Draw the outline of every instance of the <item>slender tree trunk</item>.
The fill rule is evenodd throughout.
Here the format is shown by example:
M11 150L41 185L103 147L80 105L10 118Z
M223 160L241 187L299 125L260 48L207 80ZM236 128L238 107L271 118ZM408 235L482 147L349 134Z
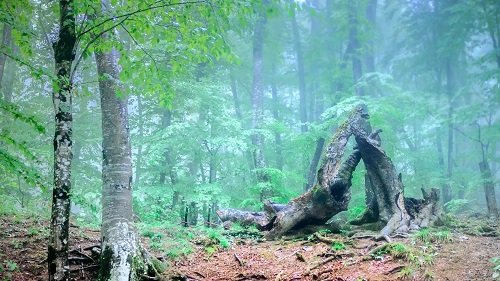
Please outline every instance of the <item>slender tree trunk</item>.
M231 74L231 80L230 82L231 90L233 98L234 105L236 116L241 123L242 121L242 115L241 111L240 102L236 85L236 80L233 76L233 74Z
M261 13L254 29L253 48L253 76L252 99L252 111L251 128L254 132L252 136L252 144L254 147L253 155L254 163L254 167L259 170L257 173L257 178L258 182L263 182L267 180L267 177L261 169L265 168L266 164L263 151L264 145L264 139L263 134L257 131L261 129L263 120L263 104L262 106L263 98L264 85L263 76L263 47L264 33L266 21L266 16L264 12ZM261 194L261 198L265 195ZM266 4L265 0L262 2Z
M366 18L370 24L369 29L371 31L369 37L368 42L368 46L365 54L365 58L366 72L375 72L375 32L376 26L377 4L378 0L369 0L366 9ZM368 91L370 96L374 96L374 87L370 86Z
M0 90L3 92L4 100L10 102L12 101L14 85L16 73L18 67L17 63L13 60L9 58L7 58L7 65L6 70L4 74L3 81ZM16 46L15 45L11 53L15 56L19 51L18 47Z
M483 161L479 163L480 172L481 172L483 180L483 184L485 192L486 199L488 211L489 216L495 218L499 217L497 206L495 191L495 187L493 182L490 168L488 163L486 159L483 159Z
M12 29L10 24L6 23L4 23L3 30L2 39L1 43L0 48L5 49L7 49L11 47L11 31ZM0 53L0 90L4 91L3 90L3 81L5 70L5 64L7 60L8 57L2 53ZM4 93L4 100L6 100L7 99Z
M487 17L486 23L495 54L497 66L500 68L500 18L499 14L500 10L500 5L495 5L493 10L492 7L486 7L486 1L482 1L482 7L485 17ZM494 20L489 19L490 15L494 17ZM488 13L491 12L491 14Z
M376 22L377 8L378 0L369 0L366 9L366 17L371 26L369 27L371 31L368 47L368 49L365 56L367 72L375 72L375 54L374 56L375 50L374 51L375 43L375 39L374 41L375 36Z
M454 110L454 105L452 100L454 93L454 75L450 59L448 59L446 63L447 89L448 107L448 140L447 163L447 179L448 181L445 185L443 191L443 203L445 204L452 199L452 191L450 182L452 177L453 169L453 156L454 136L454 132L452 119Z
M271 82L271 91L273 104L272 107L272 111L273 117L276 121L280 121L279 111L279 107L278 90L276 84L276 71L274 63L272 66L273 75L273 78ZM282 143L281 134L279 131L275 131L274 134L275 140L276 162L276 166L279 170L283 170L283 166Z
M238 119L240 123L243 128L247 128L248 124L245 123L241 112L240 100L238 95L238 91L236 85L236 80L233 73L231 71L230 77L231 75L230 87L231 85L231 90L233 98L234 105L236 116ZM248 168L250 172L251 173L254 168L254 164L252 152L249 148L245 152L246 159ZM252 178L251 176L252 181L254 180L253 176Z
M141 171L142 167L142 141L139 141L138 146L138 150L137 154L135 179L135 188L137 189L140 184ZM139 96L137 96L138 106L138 129L139 139L142 139L144 136L144 124L143 109L142 98L139 94Z
M68 251L70 205L72 146L72 97L71 93L72 85L67 81L70 81L71 67L73 61L75 57L75 46L76 42L75 27L75 16L73 8L74 4L72 0L60 0L59 4L60 8L60 18L59 22L60 28L57 40L54 45L55 67L55 73L58 79L57 83L52 95L55 113L54 158L54 185L52 201L51 223L48 250L48 262L49 280L69 280L69 274Z
M311 87L311 108L309 116L309 122L321 122L320 117L324 110L324 97L323 92L319 90L318 84L315 80L314 82L310 83ZM316 146L315 151L310 163L309 170L308 168L307 182L305 186L305 191L306 191L313 187L315 183L316 179L316 172L317 168L325 143L325 138L319 137L316 141ZM318 20L318 16L311 16L311 33L313 40L317 40L318 43L321 35L320 32L320 25ZM319 0L314 0L311 2L312 6L318 11L315 13L319 13ZM318 70L314 67L311 71L311 77L315 78L318 74Z
M162 171L163 170L160 174L160 183L162 184L166 184L166 180L167 172L164 170L167 170L170 181L173 187L178 181L178 177L176 172L174 168L174 164L172 159L171 156L170 149L166 147L164 154L164 162L163 160L164 167L162 167ZM171 124L172 114L171 110L165 108L163 112L162 121L162 129L164 129L168 128Z
M358 0L348 1L348 8L349 12L348 16L349 28L349 44L352 51L350 56L352 63L352 71L354 83L358 83L362 76L362 67L360 57L360 48L358 36ZM356 86L356 93L359 97L364 95L364 89L360 86Z
M102 216L101 237L102 243L101 262L99 280L137 280L145 269L144 260L141 254L138 238L134 227L132 201L132 166L129 124L127 105L128 97L117 83L119 79L118 52L114 49L106 52L99 51L94 53L99 77L99 86L101 97L103 153L102 175L103 179L102 196ZM109 8L109 3L103 2L103 9ZM103 35L101 40L108 41L107 35ZM122 98L116 96L121 91Z
M303 133L308 131L307 124L307 101L305 81L304 65L302 48L300 40L300 34L298 28L296 17L296 12L292 17L292 26L294 45L295 50L296 54L297 64L297 70L299 86L300 111L301 131Z

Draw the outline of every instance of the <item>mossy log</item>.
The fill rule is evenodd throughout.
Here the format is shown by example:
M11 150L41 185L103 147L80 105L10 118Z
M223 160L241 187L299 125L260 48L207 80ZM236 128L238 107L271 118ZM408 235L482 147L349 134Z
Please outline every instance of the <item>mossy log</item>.
M285 205L265 200L263 203L264 205L264 212L256 212L246 211L229 208L218 210L217 213L218 216L223 222L228 221L235 222L239 223L244 226L254 226L261 230L267 230L271 229L273 223L276 217L276 213L282 210Z
M429 226L439 220L441 211L439 203L439 191L433 188L429 194L422 188L423 199L405 198L401 174L397 173L392 161L381 147L380 130L371 131L366 106L359 104L349 115L347 119L339 128L332 138L324 153L323 159L317 174L317 184L301 196L293 199L278 210L271 205L265 203L264 212L247 212L231 210L231 212L220 210L219 217L223 220L229 220L243 222L251 222L258 225L261 230L270 230L266 235L267 239L279 238L289 230L299 228L306 225L315 225L324 224L336 214L347 209L351 194L350 190L352 174L360 160L362 159L367 171L365 179L366 187L366 210L360 218L352 223L357 224L380 222L385 224L378 238L383 238L389 241L389 236L395 232L404 232ZM348 140L353 134L356 139L356 145L353 152L342 162Z
M361 158L360 152L356 150L342 163L342 158L345 152L346 146L349 139L354 132L361 131L366 131L361 127L366 125L366 120L370 117L367 113L366 106L360 105L351 111L347 119L339 128L332 138L327 147L323 157L322 162L317 174L317 184L300 197L291 200L282 210L278 212L272 228L266 235L266 239L273 239L281 237L284 233L291 229L300 227L304 225L323 224L336 214L347 209L351 194L350 190L352 174Z
M388 236L395 232L407 233L411 230L427 227L439 220L441 209L439 203L439 193L437 189L433 189L428 193L422 189L424 199L404 198L404 186L402 181L401 174L398 174L392 161L381 147L380 137L378 135L382 130L378 130L367 136L366 133L356 134L356 142L365 166L367 173L366 181L367 197L371 197L367 204L365 213L358 220L351 222L354 224L361 224L379 221L387 225L381 230L379 238L383 238L389 240ZM368 124L365 128L369 128Z

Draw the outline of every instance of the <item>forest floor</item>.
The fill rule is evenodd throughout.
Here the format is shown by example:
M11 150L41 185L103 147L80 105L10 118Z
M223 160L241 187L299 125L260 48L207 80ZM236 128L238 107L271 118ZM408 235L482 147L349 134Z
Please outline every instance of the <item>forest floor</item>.
M240 228L227 231L177 228L177 233L160 228L140 231L143 243L150 252L168 265L165 273L167 280L332 280L340 281L356 280L493 280L493 265L489 259L500 254L499 223L478 219L454 219L453 228L424 230L411 235L407 238L394 238L393 243L377 242L369 238L356 238L324 232L287 238L275 241L265 241L258 232ZM0 279L5 280L47 280L46 258L48 239L48 221L11 215L0 217ZM88 228L72 226L70 240L71 280L95 280L98 269L91 248L99 244L99 231ZM185 239L181 244L178 239Z

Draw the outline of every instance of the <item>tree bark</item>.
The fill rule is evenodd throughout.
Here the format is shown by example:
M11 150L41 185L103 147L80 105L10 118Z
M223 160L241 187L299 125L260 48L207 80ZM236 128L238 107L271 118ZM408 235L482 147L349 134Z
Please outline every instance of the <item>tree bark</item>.
M58 79L52 95L55 113L55 131L53 143L54 147L54 186L52 200L51 222L48 249L48 264L49 280L69 280L69 274L68 251L70 206L71 178L72 144L72 96L71 92L72 88L70 81L72 63L75 58L75 47L76 43L75 24L75 16L73 8L73 0L59 0L60 14L59 23L60 27L57 41L53 44L55 61L55 73Z
M136 158L135 181L134 180L136 190L140 184L141 171L142 167L142 142L141 140L138 144L138 150ZM143 109L142 98L139 94L139 96L137 96L138 106L138 129L139 139L143 138L144 134L144 124Z
M265 14L262 10L255 25L253 43L253 76L252 99L252 110L251 129L253 130L252 139L252 144L254 147L253 154L254 166L257 171L257 182L263 182L267 181L267 177L263 170L266 166L263 149L264 147L264 136L258 131L261 129L263 120L263 93L264 89L263 72L263 46L265 25L267 20ZM261 192L261 197L266 197L265 191ZM266 5L266 0L263 0L263 4Z
M370 25L368 28L370 31L369 37L367 45L367 49L365 54L365 58L366 72L370 73L375 72L375 38L376 22L377 8L378 0L369 0L366 9L366 18ZM374 87L370 85L368 91L370 96L374 96Z
M146 272L147 268L134 226L132 202L132 166L130 136L127 104L128 98L124 90L117 82L119 78L118 52L114 49L106 52L100 51L95 52L101 98L103 148L102 178L103 176L102 199L101 251L99 280L136 280ZM103 0L102 5L104 11L110 6L107 1ZM105 33L102 37L103 42L109 40Z
M453 99L454 91L454 75L453 70L451 64L451 59L447 59L446 66L447 87L448 109L448 140L447 163L447 182L443 187L443 204L445 204L452 199L452 190L451 181L453 170L453 157L454 135L454 126L452 120L454 109Z
M480 172L481 172L483 180L483 184L485 192L486 199L488 211L489 216L495 218L499 217L497 206L495 191L495 187L493 182L490 168L488 162L485 160L479 163Z
M236 77L235 79L234 74L231 70L230 77L230 82L234 105L236 117L237 117L242 127L243 128L247 128L248 125L244 123L243 117L241 111L240 100L238 95L238 91L236 85ZM251 173L254 168L254 163L253 159L252 150L248 148L245 152L246 159L248 168L250 173ZM253 177L250 178L253 179Z
M364 105L358 105L349 115L346 121L342 124L334 135L325 152L321 166L317 174L318 183L311 189L303 195L292 200L275 214L270 212L248 215L247 213L241 214L247 220L253 218L261 224L261 218L265 217L263 229L270 228L269 222L273 221L270 231L266 235L267 239L279 238L289 230L312 224L323 224L336 214L347 209L350 199L350 190L352 174L360 160L363 159L367 172L367 206L366 211L356 223L362 223L379 221L386 224L377 238L383 238L390 242L389 235L396 231L403 232L429 226L438 221L440 216L439 193L435 188L429 193L422 189L424 199L405 198L403 193L404 189L401 177L397 172L391 160L380 146L381 142L379 134L382 130L376 130L370 134L371 129L367 120L369 116ZM357 145L352 153L342 162L343 156L347 142L351 135L355 135Z
M313 81L310 85L310 94L311 98L309 120L311 122L321 122L320 117L324 110L324 96L323 92L319 89L318 84L314 79L318 74L318 69L314 67L311 71L311 77L313 77ZM311 160L308 171L307 180L305 187L305 191L306 191L313 187L315 183L316 176L316 170L325 144L325 140L323 137L319 137L316 141L316 145L315 152ZM321 34L320 33L320 26L318 16L312 14L311 19L311 35L313 39L319 42ZM320 13L318 0L311 1L312 8L316 9L316 13ZM318 60L316 63L320 63Z
M2 35L2 39L0 47L3 49L7 49L11 47L11 32L12 28L10 24L6 23L4 23ZM0 90L4 91L3 90L3 80L5 69L5 64L8 58L5 54L1 53L0 54ZM8 100L7 99L4 93L4 100Z
M303 195L290 201L281 211L276 214L276 219L271 230L266 235L266 239L273 239L281 237L284 233L293 228L299 227L305 224L323 224L334 215L342 211L347 210L348 203L350 199L350 189L352 173L362 157L357 149L342 163L342 157L345 151L346 145L348 140L354 131L360 131L359 127L364 125L363 119L368 118L365 106L357 106L350 114L348 118L335 134L326 149L321 166L317 174L318 183Z
M174 163L172 160L170 150L169 148L165 148L164 155L164 166L163 168L168 170L168 174L172 186L176 185L178 181L178 177L177 173L174 168ZM171 124L172 115L172 111L168 109L165 108L163 112L162 121L162 129L164 129L168 128ZM166 177L167 173L164 171L160 173L160 183L162 184L166 184Z
M271 91L273 104L272 109L273 118L277 121L281 121L279 114L279 105L278 90L276 84L276 71L274 63L272 66L273 78L271 82ZM278 130L274 132L275 142L276 162L276 166L279 170L283 171L283 166L282 143L281 134Z
M296 17L296 12L292 17L292 30L293 34L294 46L296 54L297 67L297 71L299 86L299 97L300 103L299 101L301 128L301 132L303 133L308 131L307 124L307 101L305 81L304 64L302 48L300 40L300 34L298 28Z
M352 62L352 71L354 82L354 84L358 83L362 76L362 67L360 57L360 50L358 34L358 0L353 0L348 2L348 8L349 36L349 45L351 49L350 57ZM355 86L357 96L363 96L364 92L363 87L359 86Z

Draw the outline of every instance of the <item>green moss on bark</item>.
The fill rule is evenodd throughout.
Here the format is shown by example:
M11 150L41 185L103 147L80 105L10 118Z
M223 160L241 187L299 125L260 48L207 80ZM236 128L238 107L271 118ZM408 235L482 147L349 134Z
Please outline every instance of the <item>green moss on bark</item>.
M100 258L100 266L98 278L99 281L108 281L111 275L112 259L113 252L110 247L105 247L102 251Z

